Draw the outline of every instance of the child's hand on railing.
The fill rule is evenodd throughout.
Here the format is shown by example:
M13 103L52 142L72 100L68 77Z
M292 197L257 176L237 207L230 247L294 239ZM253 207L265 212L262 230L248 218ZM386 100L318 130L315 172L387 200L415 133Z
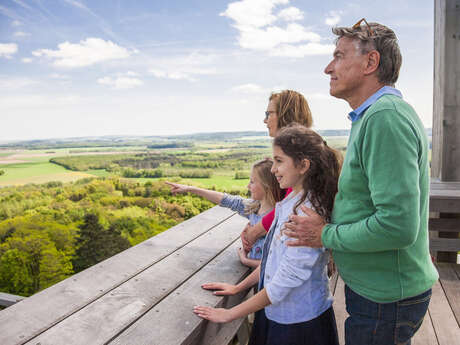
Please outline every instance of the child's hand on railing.
M219 323L223 323L231 321L236 318L232 317L232 313L231 309L217 308L208 307L204 306L195 306L193 310L194 313L198 316L204 319L214 322Z
M206 283L201 286L203 289L210 290L217 290L212 293L215 295L234 295L238 293L238 289L236 285L229 284L225 283L216 282L212 283Z
M239 256L240 261L243 265L248 266L249 260L247 256L248 252L247 252L242 248L237 248L238 258Z

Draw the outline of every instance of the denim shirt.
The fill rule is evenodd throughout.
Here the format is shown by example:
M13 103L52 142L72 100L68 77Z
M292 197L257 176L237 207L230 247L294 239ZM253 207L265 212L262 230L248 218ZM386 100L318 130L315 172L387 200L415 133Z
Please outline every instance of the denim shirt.
M266 213L259 215L255 213L247 214L245 212L245 206L249 203L253 201L252 199L245 199L239 196L224 194L224 198L220 202L219 206L229 208L232 210L238 212L242 216L249 219L250 226L252 226L260 222L263 217ZM257 239L253 246L248 254L248 258L251 259L260 260L262 257L262 251L266 236L264 236Z
M293 213L293 209L303 192L295 194L293 192L285 199L277 203L275 209L275 217L264 245L259 285L259 292L264 286L271 304L265 308L266 318L282 324L290 324L308 321L317 317L331 307L333 299L329 289L327 271L328 254L324 248L296 247L288 247L284 242L289 238L279 233L284 223L288 221L289 215ZM303 203L308 207L312 207L308 199ZM298 215L304 215L299 208Z
M384 86L381 88L367 99L357 108L348 114L348 118L353 122L359 120L367 109L372 105L381 97L388 94L394 95L402 98L402 95L400 91L392 87L388 86Z

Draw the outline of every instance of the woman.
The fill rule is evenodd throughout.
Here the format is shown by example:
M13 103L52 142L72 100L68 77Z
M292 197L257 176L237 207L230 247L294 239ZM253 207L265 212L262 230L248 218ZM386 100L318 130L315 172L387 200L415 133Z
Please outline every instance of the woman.
M264 121L267 126L269 132L269 136L275 137L280 129L294 122L309 128L312 126L312 115L307 101L303 95L298 92L291 90L284 90L280 92L275 92L270 95ZM275 213L274 210L263 217L262 221L253 226L247 225L241 235L243 245L243 249L245 253L249 252L258 238L265 236L273 221ZM286 189L286 196L291 192L291 189Z

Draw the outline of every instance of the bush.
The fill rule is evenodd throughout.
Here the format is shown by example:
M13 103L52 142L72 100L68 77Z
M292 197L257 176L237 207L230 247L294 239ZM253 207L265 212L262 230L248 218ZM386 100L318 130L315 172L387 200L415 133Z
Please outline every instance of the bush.
M4 170L0 170L0 176L5 174L5 171Z
M250 177L249 172L243 171L239 171L235 172L234 180L235 179L249 179Z

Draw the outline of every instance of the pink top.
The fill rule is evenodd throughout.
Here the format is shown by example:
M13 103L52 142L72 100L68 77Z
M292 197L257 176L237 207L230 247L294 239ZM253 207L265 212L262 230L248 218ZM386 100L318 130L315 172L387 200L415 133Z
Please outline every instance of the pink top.
M273 208L273 210L263 217L261 223L262 221L262 225L267 232L268 232L274 219L275 213L275 208ZM286 191L285 198L292 192L292 188L288 188Z

